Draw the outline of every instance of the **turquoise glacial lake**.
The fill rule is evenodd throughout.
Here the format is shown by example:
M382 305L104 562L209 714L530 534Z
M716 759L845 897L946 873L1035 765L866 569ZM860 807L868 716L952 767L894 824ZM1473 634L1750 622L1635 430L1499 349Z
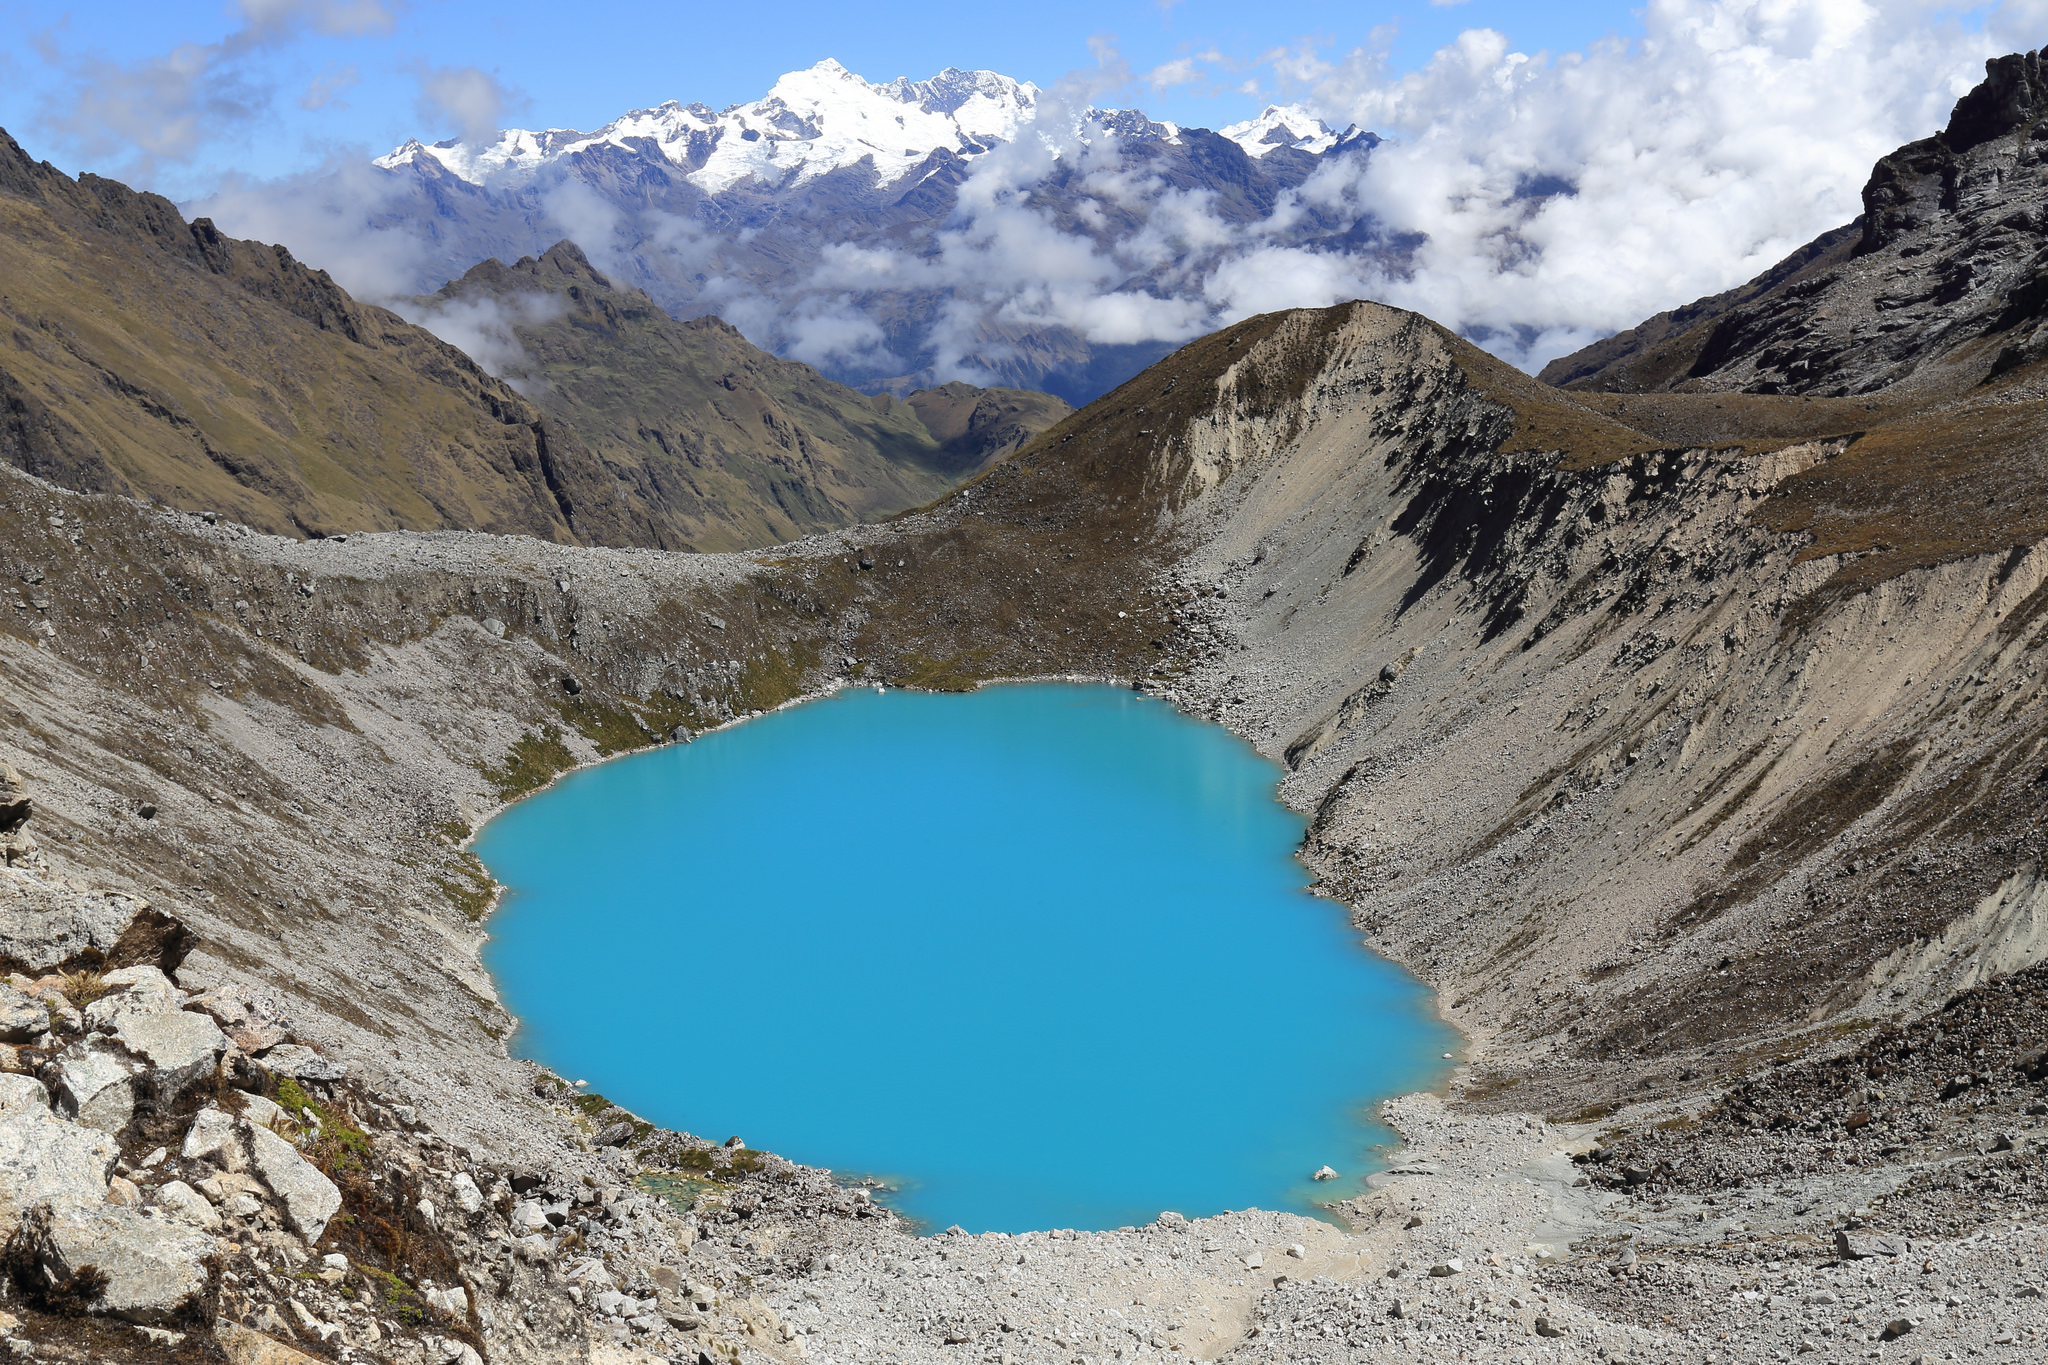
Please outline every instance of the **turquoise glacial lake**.
M1229 733L1121 688L1057 684L999 686L964 695L856 690L574 773L490 821L475 847L509 892L485 956L521 1026L514 1048L660 1124L886 1182L888 1203L935 1229L1103 1228L1252 1207L1302 1210L1354 1191L1395 1137L1373 1117L1379 1099L1435 1084L1454 1041L1420 982L1361 946L1341 906L1310 896L1295 852L1304 822L1274 798L1280 770ZM1310 1174L1327 1163L1342 1178L1317 1185Z

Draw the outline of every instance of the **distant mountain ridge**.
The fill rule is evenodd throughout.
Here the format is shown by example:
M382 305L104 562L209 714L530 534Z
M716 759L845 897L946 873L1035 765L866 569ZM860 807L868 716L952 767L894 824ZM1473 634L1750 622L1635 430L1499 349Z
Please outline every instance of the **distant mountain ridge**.
M1155 121L1134 110L1065 110L1034 86L992 72L947 70L927 81L870 82L829 60L781 78L765 98L719 111L678 101L627 114L596 131L505 129L483 144L406 142L358 176L336 178L323 212L363 216L368 227L401 235L415 292L427 293L484 259L538 256L563 237L573 238L612 281L641 290L676 317L718 314L760 345L865 390L904 394L950 379L1052 392L1073 403L1086 402L1200 330L1216 308L1188 273L1189 254L1216 233L1161 239L1162 206L1280 245L1355 254L1402 250L1322 200L1297 194L1319 168L1377 145L1374 133L1333 129L1299 108L1278 105L1220 132ZM985 242L985 229L1007 224L1064 238L1067 261L1088 257L1086 289L1031 275L1027 252ZM947 254L985 248L1023 276L999 286ZM1092 321L1127 299L1138 322Z

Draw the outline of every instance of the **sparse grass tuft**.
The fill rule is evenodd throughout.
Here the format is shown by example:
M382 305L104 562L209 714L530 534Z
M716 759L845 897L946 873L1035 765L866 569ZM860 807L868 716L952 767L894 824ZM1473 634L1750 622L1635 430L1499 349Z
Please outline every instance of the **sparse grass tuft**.
M292 1077L280 1077L273 1099L296 1120L302 1120L304 1110L310 1109L319 1120L319 1135L306 1150L307 1158L332 1178L365 1170L371 1153L368 1137L348 1121L348 1116L315 1100Z
M81 1009L105 995L108 989L101 972L89 970L84 970L64 975L62 992L75 1008Z
M516 741L501 766L482 765L480 770L485 779L496 787L499 800L508 802L544 786L556 776L574 766L576 761L564 742L562 729L549 723L537 731L529 731Z
M891 680L898 685L933 691L954 692L971 692L990 675L983 666L986 655L985 650L969 650L948 659L935 659L916 651L906 651L900 658L900 665Z

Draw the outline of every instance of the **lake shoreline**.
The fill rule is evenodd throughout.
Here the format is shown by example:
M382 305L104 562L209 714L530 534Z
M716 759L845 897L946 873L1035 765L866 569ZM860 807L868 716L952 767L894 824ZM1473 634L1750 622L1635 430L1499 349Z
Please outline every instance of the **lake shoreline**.
M1092 694L1105 702L1122 695L1130 702L1112 706L1108 712L1085 706L1075 719L1084 725L1112 724L1121 727L1137 726L1137 732L1152 736L1150 743L1168 745L1160 754L1181 754L1189 740L1185 737L1205 737L1187 754L1208 753L1217 756L1204 762L1227 761L1227 770L1236 774L1231 790L1237 790L1237 784L1250 784L1243 799L1252 801L1255 805L1244 808L1247 815L1261 808L1271 812L1270 817L1258 817L1261 828L1272 828L1270 820L1280 820L1286 832L1278 849L1265 845L1270 850L1259 857L1283 859L1286 870L1282 882L1273 884L1285 890L1273 892L1291 898L1302 892L1317 892L1317 879L1300 858L1302 823L1306 817L1282 803L1273 764L1244 741L1244 737L1203 717L1193 715L1186 709L1144 687L1135 687L1128 679L1112 679L1106 682L1100 678L1066 674L991 680L963 696L1008 689L1013 687L1050 686L1057 688L1077 687L1077 695L1085 698ZM1370 980L1386 982L1385 986L1372 986L1373 993L1388 988L1396 992L1396 998L1412 993L1416 1004L1401 1006L1380 1023L1372 1025L1372 1029L1397 1028L1403 1033L1415 1028L1442 1035L1444 1048L1458 1047L1455 1031L1447 1026L1434 991L1403 964L1396 963L1359 942L1353 931L1355 927L1349 909L1345 906L1345 921L1339 924L1322 921L1321 916L1343 904L1324 894L1317 894L1314 901L1303 901L1304 907L1317 907L1314 920L1273 922L1281 937L1275 938L1263 932L1254 937L1262 954L1302 951L1283 947L1306 933L1309 937L1306 942L1323 943L1323 935L1335 932L1339 939L1315 949L1310 958L1301 960L1293 970L1311 969L1311 979L1319 979L1332 970L1341 973L1365 970ZM1226 1197L1214 1201L1214 1207L1229 1204L1297 1210L1317 1217L1327 1217L1330 1206L1363 1191L1363 1171L1378 1168L1400 1149L1403 1137L1399 1130L1384 1126L1384 1102L1379 1100L1365 1100L1367 1108L1351 1109L1347 1101L1342 1112L1359 1115L1357 1119L1341 1119L1341 1130L1345 1135L1334 1145L1320 1142L1314 1143L1315 1155L1303 1157L1301 1169L1282 1178L1276 1173L1263 1178L1296 1187L1295 1193L1285 1198L1275 1194L1247 1198L1243 1193L1234 1199ZM1367 1081L1367 1095L1377 1090L1380 1095L1390 1097L1424 1091L1441 1093L1454 1076L1454 1068L1450 1062L1438 1063L1435 1058L1436 1043L1424 1044L1420 1055L1407 1061L1404 1049L1415 1045L1407 1042L1389 1051L1385 1045L1400 1034L1384 1035L1374 1032L1374 1045L1347 1048L1341 1040L1349 1035L1349 1027L1332 1020L1329 1025L1310 1025L1305 1028L1303 1041L1317 1039L1315 1057L1331 1051L1336 1070L1327 1073L1325 1080L1292 1087L1283 1085L1275 1096L1287 1096L1287 1105L1316 1104L1315 1096L1322 1093L1330 1078L1354 1072L1361 1066L1374 1067L1392 1064L1402 1067L1414 1066L1427 1077L1425 1084L1397 1083L1397 1088L1390 1092ZM985 733L992 743L1021 745L1035 753L1041 741L1032 739L1031 724L1054 724L1056 733L1071 725L1063 711L1045 712L1048 699L1027 694L1007 703L1005 712L992 713L981 709L951 712L953 719L938 726L938 733L931 736L932 743L945 743L944 734L951 733L947 726L967 726L969 733ZM552 1012L530 996L516 1017L523 1036L531 1041L516 1054L536 1059L546 1059L559 1069L572 1065L580 1072L587 1072L598 1079L600 1086L615 1104L624 1099L624 1107L646 1122L645 1097L636 1105L629 1086L616 1075L607 1078L598 1074L602 1069L587 1054L561 1051L559 1041L554 1047L537 1040L550 1034L545 1026L539 1035L533 1029ZM856 700L871 688L881 694L945 696L928 693L923 689L890 687L860 680L840 679L831 686L820 688L765 711L739 716L692 737L691 743L742 727L748 722L779 712L800 709L807 703L837 697L847 697ZM1150 953L1162 942L1169 943L1180 937L1178 951L1183 954L1215 951L1202 945L1215 941L1213 934L1204 938L1200 929L1179 923L1177 919L1212 897L1205 896L1192 903L1175 899L1175 893L1167 893L1167 900L1161 903L1154 897L1157 913L1169 913L1176 917L1175 930L1166 932L1163 938L1157 931L1146 930ZM878 1166L901 1169L923 1176L943 1168L931 1166L911 1156L883 1151L877 1161L877 1153L849 1156L845 1150L838 1150L836 1157L828 1157L825 1163L838 1167L874 1168ZM1166 768L1156 769L1151 765L1158 760L1133 759L1131 763L1118 766L1104 754L1091 753L1091 762L1111 762L1114 770L1124 774L1120 781L1149 786L1162 779L1181 794L1176 800L1192 800L1192 788L1183 783L1177 786L1170 778L1154 778L1153 773L1170 774L1175 768L1171 762ZM522 993L517 980L520 969L513 967L503 955L507 950L526 951L523 939L508 946L502 928L494 927L488 930L498 955L491 967L493 978L498 982L501 995L509 997ZM497 913L503 906L507 883L515 884L544 897L541 904L562 904L558 899L550 901L544 892L536 890L530 878L508 871L497 855L490 860L498 865L491 868L495 889L492 904L492 922L495 927ZM622 775L619 781L626 783L626 787L610 784L613 792L635 791L636 795L630 799L637 805L643 805L653 798L646 794L657 789L660 781L654 774L669 772L664 767L639 775ZM558 804L547 819L550 839L561 838L567 845L587 850L595 847L587 842L594 832L576 833L584 827L577 825L556 829L556 822L565 811L576 810L577 806L564 807ZM920 736L933 728L930 716L911 711L894 710L886 708L869 714L876 716L895 715L897 725L907 724ZM1323 1187L1307 1185L1306 1178L1312 1169L1321 1165L1330 1165L1344 1169L1341 1180L1329 1188L1326 1196ZM909 766L903 779L922 784L926 774L947 770L943 759L936 768L929 766L930 760L906 759ZM486 821L481 823L468 844L472 851L484 852L479 843L486 840L485 829L505 812L525 803L526 797L517 802L505 803ZM914 1202L905 1206L906 1215L927 1220L935 1226L959 1220L947 1213L933 1214L929 1209L917 1207ZM984 781L983 773L1000 773L1002 768L987 769L982 764L999 761L991 758L971 762L960 770L961 780ZM735 753L729 751L715 760L721 765L718 770L737 762L748 768L754 760L740 760ZM817 827L814 820L807 820L792 813L777 816L778 821L788 819L796 821L795 828L813 829ZM743 1130L752 1131L761 1125L758 1120L720 1119L715 1121L722 1125L737 1123ZM780 742L799 746L797 751L808 756L815 741L792 737ZM608 757L594 762L586 762L559 775L556 781L572 772L609 765ZM535 846L532 839L501 831L501 837L520 847ZM1232 914L1260 916L1266 912L1254 908L1258 902L1244 902ZM659 751L676 747L679 741L633 751L646 758ZM1139 698L1152 702L1165 702L1164 710L1156 711L1141 704L1134 711L1129 703ZM599 896L599 906L625 902L633 898L608 894ZM535 852L534 857L559 868L556 853L551 852ZM1027 1219L1021 1222L999 1220L994 1226L1035 1226L1039 1220ZM1125 1213L1100 1221L1102 1226L1124 1223L1131 1214ZM1184 826L1182 837L1201 839L1198 825ZM832 1151L832 1146L819 1147L816 1143L797 1144L797 1150ZM600 867L609 868L619 857L605 858L592 853ZM1161 1059L1169 1059L1176 1050L1172 1045L1162 1045ZM792 1144L786 1137L781 1143L769 1142L768 1146L782 1151ZM854 734L863 733L874 721L856 722ZM652 1107L658 1112L666 1111L673 1122L673 1109L666 1105L658 1104ZM592 793L578 802L595 801L601 806L605 799ZM1013 779L1005 777L997 781L997 788L1007 788ZM828 867L840 866L832 857L826 856L823 864ZM716 835L707 835L716 847L725 847ZM533 932L553 933L559 930L537 930L530 924L523 927ZM693 820L685 822L688 828L696 831L702 827ZM622 858L626 864L633 863L638 855L626 854ZM599 822L608 831L613 824L613 820L606 818ZM1030 715L1039 715L1043 718L1035 723L1022 720ZM1420 1000L1427 995L1430 1003L1426 1010L1420 1008ZM1176 932L1183 929L1197 937L1183 938ZM793 969L785 953L783 972ZM1174 727L1160 732L1154 728L1163 723ZM1074 1214L1060 1215L1063 1221L1074 1222ZM1144 876L1133 867L1124 875ZM580 911L570 922L580 922L585 918ZM998 715L1014 716L1014 720L995 720ZM1259 976L1257 980L1277 979L1266 973ZM1357 997L1361 1001L1380 998L1375 995ZM1157 716L1157 720L1149 722L1141 720L1145 716ZM881 696L874 698L876 706L884 706ZM1143 885L1157 885L1149 878L1143 878ZM1283 1161L1282 1170L1291 1170L1291 1164ZM1321 1065L1304 1060L1297 1065ZM727 1111L737 1114L751 1111L742 1109ZM1280 864L1263 864L1278 871ZM1231 1167L1226 1163L1217 1169L1228 1171ZM1117 858L1127 860L1129 855L1118 853ZM552 782L543 791L551 791L556 784ZM1020 722L1026 727L1021 730L1014 728ZM864 773L871 765L859 765ZM638 876L642 874L635 871L625 875ZM579 895L583 878L578 878ZM1226 1051L1237 1043L1225 1044ZM544 818L536 813L532 818L538 820ZM992 730L986 729L992 722L996 727ZM1329 1042L1320 1041L1327 1034ZM1178 728L1183 725L1191 727L1185 730ZM1314 1130L1313 1126L1299 1136ZM1244 814L1231 818L1244 819ZM817 723L826 723L821 717ZM1261 835L1262 840L1272 836ZM1070 775L1069 780L1079 780ZM1412 1022L1398 1023L1404 1019Z

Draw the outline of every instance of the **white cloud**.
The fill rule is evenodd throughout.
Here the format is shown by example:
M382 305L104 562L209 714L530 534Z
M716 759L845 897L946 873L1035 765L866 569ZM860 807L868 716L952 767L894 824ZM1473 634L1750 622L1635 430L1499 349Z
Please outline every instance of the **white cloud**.
M299 101L301 107L308 110L327 108L346 108L348 103L340 97L361 81L360 71L355 65L330 64L326 70L309 82Z
M567 304L558 294L537 291L495 297L401 300L393 302L394 311L459 349L487 371L505 379L530 397L537 396L543 386L531 376L531 363L514 329L538 324L563 315Z
M1370 156L1332 161L1260 223L1226 221L1209 194L1170 189L1100 136L1083 145L1074 120L1093 92L1088 81L1049 94L1031 134L978 162L960 190L955 219L918 250L846 245L825 250L812 277L790 292L814 300L751 333L805 358L845 365L877 336L852 323L863 297L929 289L949 298L926 335L941 377L968 377L1014 328L1061 326L1098 345L1180 341L1252 313L1366 297L1415 308L1529 369L1660 310L1739 284L1860 210L1858 192L1875 158L1942 125L1953 101L1980 78L1984 57L2028 44L2048 6L2037 0L1997 5L1976 32L1950 22L1932 0L1651 0L1643 39L1559 54L1521 53L1498 31L1469 29L1412 74L1389 75L1380 41L1332 62L1305 46L1268 54L1267 67L1332 124L1359 123L1393 138ZM1318 241L1332 226L1358 222L1409 248L1390 261ZM1088 196L1057 222L1038 190L1059 168ZM1151 79L1183 79L1178 67Z
M1507 358L1532 367L1588 339L1752 277L1800 245L1860 212L1859 190L1878 156L1941 127L1954 100L1980 78L1985 57L2037 42L2048 7L2036 0L1995 6L1978 32L1950 23L1946 6L1920 0L1653 0L1644 14L1646 37L1558 55L1516 53L1498 32L1470 30L1413 74L1389 78L1375 53L1356 53L1313 92L1319 111L1395 135L1363 165L1331 167L1305 195L1371 212L1389 231L1423 237L1406 270L1367 272L1368 292L1478 336Z
M1655 312L1741 283L1859 210L1858 192L1877 156L1937 129L1990 55L2034 45L2048 22L2048 0L2003 0L1965 28L1934 0L1650 0L1641 39L1562 53L1520 53L1502 33L1473 28L1410 74L1390 73L1383 35L1341 57L1298 47L1273 55L1267 72L1328 122L1373 128L1391 139L1371 154L1333 160L1255 221L1205 191L1176 188L1081 116L1133 76L1106 44L1098 65L1043 94L1034 123L1012 142L974 160L948 219L907 240L838 242L776 274L753 251L748 233L630 208L570 179L544 192L545 227L574 238L600 267L623 282L690 279L697 306L716 310L760 344L836 372L881 377L929 363L937 378L983 378L1007 354L1054 344L1032 330L1059 327L1097 346L1177 343L1252 313L1366 297L1417 309L1529 368ZM408 230L390 229L370 185L345 180L342 188L231 186L220 214L229 231L282 240L371 297L391 297L425 248ZM423 87L470 134L494 125L504 94L483 72L422 72ZM1194 66L1152 74L1177 81Z
M89 156L123 158L132 177L148 177L157 163L189 161L208 141L253 123L270 106L271 92L263 80L247 69L246 59L313 33L341 37L388 32L394 23L394 6L381 0L238 0L232 8L243 22L217 43L179 45L166 52L125 64L90 54L67 57L50 34L39 43L45 62L65 70L69 83L43 101L38 124L48 135Z
M340 155L316 172L284 180L233 179L223 184L211 197L187 206L190 215L212 217L223 230L236 237L287 244L300 259L328 271L352 296L383 305L416 292L426 246L401 217L397 226L389 225L389 210L397 205L396 183L354 155Z
M493 75L473 66L437 68L422 66L414 71L420 90L419 111L428 120L449 119L460 127L461 140L471 145L485 145L494 138L505 110L519 99Z

